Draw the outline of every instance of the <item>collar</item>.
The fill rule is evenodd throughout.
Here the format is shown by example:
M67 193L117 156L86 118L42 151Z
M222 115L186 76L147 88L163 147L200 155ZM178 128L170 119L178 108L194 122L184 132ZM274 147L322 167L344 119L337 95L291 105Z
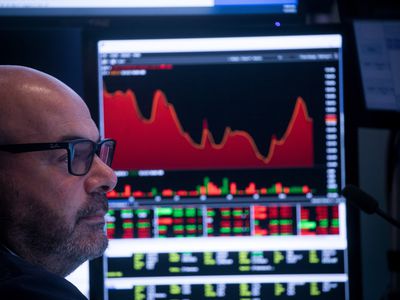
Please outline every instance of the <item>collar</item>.
M11 250L6 246L5 245L0 243L0 247L2 248L7 252L17 257L19 257L16 253Z

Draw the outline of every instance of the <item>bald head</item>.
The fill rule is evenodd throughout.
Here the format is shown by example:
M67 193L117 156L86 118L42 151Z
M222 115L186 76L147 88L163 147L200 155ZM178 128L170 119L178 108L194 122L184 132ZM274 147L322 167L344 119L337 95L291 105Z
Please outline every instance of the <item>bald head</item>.
M84 261L102 255L107 245L107 237L104 232L105 216L107 209L107 200L105 194L116 185L116 176L106 161L94 153L95 148L87 140L94 142L99 141L99 132L90 115L88 108L80 97L62 82L46 74L29 68L13 66L0 66L0 136L2 147L0 152L0 244L6 245L25 260L62 276L68 274ZM3 144L33 144L49 142L51 146L32 150L31 146L21 145L12 147L19 149L17 153L8 150ZM72 172L72 166L84 166L88 168L87 172L78 176ZM66 148L53 147L58 142ZM32 299L40 298L32 295Z
M0 116L0 143L11 143L42 142L53 137L51 132L57 122L62 126L69 122L68 115L76 116L81 118L90 119L90 114L82 99L71 89L60 81L49 75L36 70L20 66L0 66Z

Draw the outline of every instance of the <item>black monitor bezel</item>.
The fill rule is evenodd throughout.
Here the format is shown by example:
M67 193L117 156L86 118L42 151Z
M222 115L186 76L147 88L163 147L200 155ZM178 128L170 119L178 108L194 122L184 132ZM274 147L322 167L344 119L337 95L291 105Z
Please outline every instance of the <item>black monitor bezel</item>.
M161 30L153 26L142 27L138 30L115 27L111 27L101 30L91 28L83 31L82 43L84 62L85 98L95 120L98 124L99 119L98 102L97 63L97 41L104 39L140 39L163 38L193 38L227 36L225 37L242 36L283 35L298 34L321 34L338 33L343 36L343 53L344 63L343 67L344 85L344 104L346 157L346 183L358 184L358 163L357 128L358 124L354 117L354 103L345 100L350 98L352 94L346 82L350 81L353 75L349 57L349 53L351 41L344 27L327 25L310 27L306 26L285 26L277 27L272 24L246 26L242 25L222 27L216 27L216 24L209 24L205 27L178 26L175 22L173 26L166 26ZM347 203L348 245L348 267L350 299L362 299L362 291L360 233L360 220L359 211ZM90 289L90 299L103 299L104 283L103 279L95 276L90 278L91 287L96 286L97 290ZM91 262L90 267L91 274L103 274L104 261L100 258Z

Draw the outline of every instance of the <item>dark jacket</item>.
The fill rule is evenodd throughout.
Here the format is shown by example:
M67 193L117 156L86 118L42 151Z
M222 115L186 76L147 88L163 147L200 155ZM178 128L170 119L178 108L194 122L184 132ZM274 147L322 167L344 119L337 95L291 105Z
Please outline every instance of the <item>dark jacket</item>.
M34 265L11 253L4 248L0 246L0 291L1 299L34 300L88 300L77 288L64 278L49 272L42 268Z

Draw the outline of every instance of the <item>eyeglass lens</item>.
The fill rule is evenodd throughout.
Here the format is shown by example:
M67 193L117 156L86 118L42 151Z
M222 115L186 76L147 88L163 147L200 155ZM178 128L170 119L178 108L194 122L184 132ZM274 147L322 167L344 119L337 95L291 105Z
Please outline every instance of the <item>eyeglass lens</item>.
M83 142L75 143L73 146L73 150L71 153L71 171L76 174L83 174L87 172L91 164L93 157L93 150L94 145L92 142L88 141L81 141Z
M111 166L112 161L114 152L115 144L113 141L106 141L101 144L100 148L97 153L100 158L103 162L109 166Z
M87 173L91 166L95 152L94 151L94 147L96 147L96 144L90 141L82 141L73 145L73 149L71 152L71 171L75 174L79 175ZM96 153L104 163L110 166L112 161L114 149L114 141L104 141L99 145L99 149L97 149Z

